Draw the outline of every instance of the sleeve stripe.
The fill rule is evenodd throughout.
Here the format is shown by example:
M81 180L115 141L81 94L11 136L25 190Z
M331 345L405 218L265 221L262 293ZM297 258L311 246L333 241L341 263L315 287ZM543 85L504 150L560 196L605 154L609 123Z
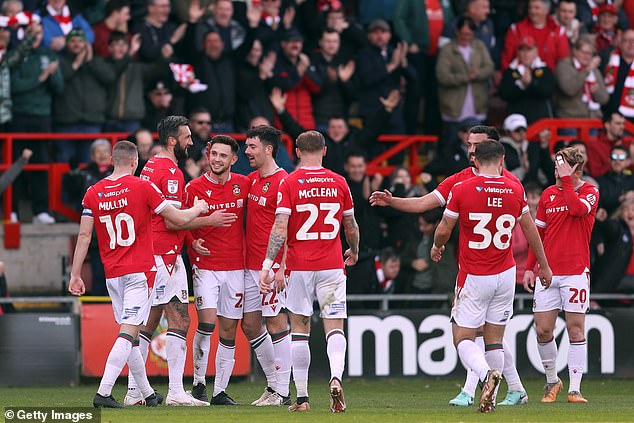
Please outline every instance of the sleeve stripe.
M431 192L436 196L440 203L440 205L441 207L445 205L446 203L446 201L442 194L436 189L435 190Z
M459 217L459 213L452 211L446 208L443 214L451 218L457 219Z
M283 207L278 207L276 210L276 214L281 214L290 215L291 213L291 209Z
M580 199L581 202L585 204L588 209L588 213L590 213L592 208L588 201L584 199Z
M536 219L535 222L536 226L540 227L541 228L546 228L546 223L538 219Z
M82 212L82 216L88 216L92 217L93 215L92 210L88 208L84 208Z
M530 212L529 206L527 204L522 210L522 214L525 214Z
M354 209L351 209L343 211L343 215L354 215Z
M155 215L156 214L160 214L170 203L167 200L163 200L154 210Z
M166 200L168 203L179 209L182 207L182 203L180 201L170 200Z

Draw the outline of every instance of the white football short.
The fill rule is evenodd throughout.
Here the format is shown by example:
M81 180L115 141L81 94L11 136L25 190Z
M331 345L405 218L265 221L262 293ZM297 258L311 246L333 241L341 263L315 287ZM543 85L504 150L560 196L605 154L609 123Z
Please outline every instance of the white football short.
M169 303L175 297L182 303L188 303L189 295L186 269L180 254L172 254L164 256L154 255L157 269L156 279L154 286L152 307Z
M106 281L107 290L111 299L115 319L118 324L143 325L147 323L152 302L152 288L149 287L148 280L150 280L150 285L155 276L155 271L144 273L134 273L113 278L107 278Z
M533 307L533 312L542 312L554 310L563 310L567 312L586 313L589 306L589 296L590 292L589 281L589 274L584 272L582 275L553 276L551 284L547 289L543 287L538 278L535 285Z
M263 317L274 317L278 315L282 309L286 307L286 289L279 293L273 291L267 294L260 294L259 284L260 270L245 270L245 305L244 312L261 311ZM270 272L272 279L276 270L271 270Z
M305 316L311 316L313 312L313 304L316 298L321 311L319 316L324 319L338 319L347 318L346 289L346 277L343 269L334 269L332 270L310 271L291 271L287 288L286 308L292 313Z
M462 287L456 286L454 302L451 313L451 319L459 326L467 328L478 328L487 323L498 325L506 325L513 314L513 305L516 281L516 266L498 274L482 276L467 274Z
M193 285L195 301L197 310L208 309L212 308L217 310L217 315L227 318L237 320L242 318L244 306L244 270L219 271L200 269L194 266L193 269Z

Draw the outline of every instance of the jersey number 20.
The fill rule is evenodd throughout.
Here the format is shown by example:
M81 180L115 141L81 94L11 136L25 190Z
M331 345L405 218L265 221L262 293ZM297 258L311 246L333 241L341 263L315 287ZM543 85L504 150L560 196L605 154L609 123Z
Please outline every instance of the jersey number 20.
M133 244L135 240L135 230L133 217L126 213L118 213L115 217L113 226L112 216L107 215L99 217L99 221L105 224L107 232L110 238L109 243L110 249L115 249L116 245L127 247ZM123 238L122 224L126 224L127 238Z
M469 220L478 222L473 229L473 234L483 236L482 241L469 241L469 248L478 250L487 248L492 244L498 249L503 250L509 247L513 228L515 224L515 217L509 214L500 215L495 222L496 231L494 235L485 227L492 219L492 213L469 213ZM506 241L502 241L502 236L507 236Z
M336 238L338 235L340 226L340 222L335 217L341 206L339 203L320 203L319 207L314 204L300 204L296 205L296 212L308 212L309 214L308 218L298 231L296 235L296 239L301 241L322 239L323 240L330 240ZM332 231L326 232L310 232L310 230L319 217L319 212L320 210L328 212L324 219L324 224L332 226Z

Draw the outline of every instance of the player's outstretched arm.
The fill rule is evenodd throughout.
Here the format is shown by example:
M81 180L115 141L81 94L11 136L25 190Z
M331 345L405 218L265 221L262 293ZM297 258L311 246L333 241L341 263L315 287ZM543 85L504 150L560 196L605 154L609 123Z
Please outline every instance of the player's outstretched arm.
M200 214L206 212L208 209L208 205L206 201L202 200L196 200L191 208L182 210L177 209L173 206L171 204L164 208L159 214L174 227L181 228L188 224Z
M527 213L519 220L520 226L533 253L536 260L540 267L540 282L545 288L549 287L552 280L552 272L547 261L540 234L534 222L528 213ZM524 287L530 292L528 285L530 281L525 273L524 282ZM529 254L529 260L527 260L527 269L531 271L530 263L532 262L534 267L534 261L530 260L530 251Z
M442 257L442 253L445 249L445 245L448 241L455 226L457 221L457 219L450 217L444 214L440 223L437 227L434 236L434 242L431 249L431 259L436 262L440 261Z
M68 290L73 295L79 296L85 294L85 286L83 281L81 278L81 269L86 257L92 236L94 221L93 217L85 215L81 217L79 233L75 249Z
M197 217L186 224L178 226L173 224L166 220L166 227L170 230L193 230L208 226L219 227L228 227L236 221L238 217L237 214L226 211L223 209L214 212L207 216Z
M358 260L359 250L359 242L360 236L359 227L355 219L354 214L344 215L342 221L344 229L344 234L349 247L345 252L345 266L354 266Z
M279 251L286 242L288 226L289 215L283 214L276 214L275 220L271 231L265 259L262 265L262 270L260 276L260 289L261 293L267 293L271 291L271 280L270 271L277 256Z
M391 207L397 210L408 213L421 213L441 206L441 205L438 199L433 193L429 193L421 197L409 198L394 197L388 189L383 191L376 191L371 194L369 199L371 206Z

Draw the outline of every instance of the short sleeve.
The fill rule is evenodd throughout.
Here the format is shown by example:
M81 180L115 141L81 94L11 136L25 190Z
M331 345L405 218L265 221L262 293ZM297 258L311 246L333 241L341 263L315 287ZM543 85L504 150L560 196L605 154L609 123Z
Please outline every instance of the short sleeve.
M459 217L459 213L461 197L460 193L461 191L461 185L456 185L448 194L447 202L445 210L443 214L451 218L457 219Z
M193 188L190 182L185 187L184 191L185 197L185 207L188 208L192 207L194 200Z
M290 191L288 182L284 178L280 183L277 196L277 205L276 214L283 214L290 215L292 211L290 199Z
M452 189L456 182L457 174L455 174L442 181L436 189L432 193L436 196L439 201L441 206L447 204L450 193Z
M547 191L544 191L541 196L538 205L535 221L536 226L540 228L546 228L546 218L545 205L545 201L544 199L548 196Z
M148 181L144 185L147 197L148 205L156 214L160 214L169 204L169 203L164 197L162 193L159 189L154 183Z
M348 184L344 181L342 182L343 192L344 190L343 207L343 214L344 216L349 215L354 215L354 205L351 193Z
M82 201L82 216L93 217L93 212L92 210L94 206L92 201L93 195L93 190L91 186L87 191Z
M519 190L520 188L520 193L518 194L520 202L520 206L521 210L519 215L517 217L519 218L524 215L530 212L530 209L528 205L527 198L524 188L521 184L518 184Z

